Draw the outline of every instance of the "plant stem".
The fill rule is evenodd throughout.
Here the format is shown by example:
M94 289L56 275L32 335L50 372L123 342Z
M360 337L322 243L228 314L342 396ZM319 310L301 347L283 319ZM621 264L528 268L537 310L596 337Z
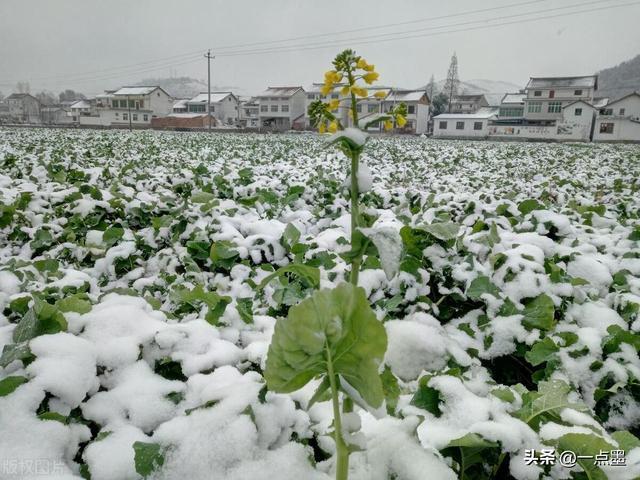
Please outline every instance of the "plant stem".
M336 480L348 480L349 458L349 451L342 436L342 431L341 416L339 400L339 393L336 382L336 376L334 373L331 353L327 347L327 367L330 384L334 417L334 435L336 447Z
M350 194L351 206L351 244L353 248L355 241L355 234L358 226L359 210L359 199L358 176L359 162L360 152L353 152L351 158L351 190ZM357 287L360 267L360 258L352 259L351 266L350 282ZM358 128L357 101L354 93L350 91L351 101L351 112L354 128ZM350 69L347 73L348 82L351 87L356 83L352 73Z

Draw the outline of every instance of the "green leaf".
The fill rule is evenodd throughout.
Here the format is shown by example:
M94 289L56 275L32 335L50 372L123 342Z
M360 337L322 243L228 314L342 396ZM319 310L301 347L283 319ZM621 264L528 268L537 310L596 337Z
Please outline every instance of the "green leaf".
M75 294L65 298L61 299L56 302L56 306L60 312L75 312L83 314L91 311L92 305L88 298L87 294L81 293L79 294Z
M2 355L0 357L0 367L5 367L14 361L18 360L22 360L24 361L32 356L27 340L21 343L5 345L3 349Z
M388 415L394 415L400 394L401 393L397 378L395 376L388 365L386 365L381 375L382 386L386 403L386 407Z
M525 353L525 359L533 366L537 366L549 360L553 354L559 351L559 347L555 344L551 338L547 337L542 340L535 343L530 350Z
M135 455L134 459L136 472L144 478L148 477L150 475L156 470L163 465L165 460L164 455L164 450L159 444L153 443L149 443L137 441L133 445Z
M483 463L492 464L488 458L485 451L489 449L499 449L499 444L484 439L476 433L468 433L457 439L452 440L442 451L443 455L453 457L459 465L459 478L463 480L470 480L480 478L489 478L491 477L478 476L483 474Z
M212 194L212 193L200 191L201 192L195 192L191 195L191 199L192 203L201 204L206 203L212 200L216 199L216 195Z
M210 248L209 257L211 260L214 268L222 268L228 270L234 265L239 254L235 249L235 245L230 241L222 240L213 243Z
M0 397L6 396L10 394L14 391L21 385L29 381L26 377L18 376L9 376L0 381Z
M436 238L443 241L448 241L453 240L457 237L460 227L456 224L452 222L444 222L440 223L434 223L427 225L423 225L419 228L427 232Z
M253 299L249 297L245 298L238 298L236 307L239 314L241 318L245 323L249 324L253 324Z
M640 439L639 439L628 431L616 431L611 434L612 438L619 444L619 448L627 452L631 451L632 449L640 447Z
M428 386L428 382L433 376L427 375L420 379L418 388L410 402L411 405L421 408L431 413L436 417L440 417L442 413L439 406L442 400L439 391L432 387Z
M521 202L518 206L518 210L524 215L525 215L535 210L542 210L546 207L534 199L528 199Z
M301 235L301 233L292 223L288 223L283 233L282 238L282 242L286 249L290 251L292 246L297 243Z
M112 227L107 228L104 232L102 241L106 246L110 247L116 244L124 235L124 229L119 227Z
M570 403L568 399L568 395L571 389L568 384L560 380L553 380L549 381L540 381L538 385L538 391L534 391L528 392L523 395L523 406L514 414L520 419L532 426L538 425L544 416L553 419L560 419L560 411L565 408L571 408L580 411L584 411L588 409L583 405Z
M262 289L275 278L279 278L289 273L293 274L305 280L312 288L319 288L320 284L320 271L318 268L301 264L290 264L280 268L275 272L269 275L262 280L258 287L259 290Z
M480 301L483 294L490 294L497 298L499 298L500 291L491 281L489 277L485 276L478 276L472 281L467 290L466 294L471 300L476 301Z
M516 399L514 394L512 390L506 387L499 388L494 388L490 393L501 400L509 403L513 403Z
M329 392L330 384L329 376L325 376L314 393L307 406L307 410L313 405L319 401L326 401L331 399L330 390Z
M523 313L524 317L522 321L525 326L529 328L537 328L541 330L550 330L555 326L556 322L554 317L555 307L551 298L545 294L541 294L541 295L526 303Z
M558 450L560 453L568 450L573 452L578 455L577 462L584 471L589 480L608 480L607 476L599 467L594 464L594 457L602 451L610 451L616 448L607 442L602 438L594 434L574 433L568 433L558 439ZM591 458L580 458L580 456L586 456Z
M54 259L45 259L43 260L38 260L33 262L34 266L38 271L43 272L47 271L48 272L54 272L58 271L59 267L59 262Z
M51 334L66 330L67 323L64 317L58 308L43 301L38 298L34 298L34 305L23 317L19 322L13 332L13 342L18 343L23 342L44 334Z
M184 287L177 288L171 292L170 297L175 303L185 305L192 310L198 310L201 304L208 305L208 311L205 318L209 324L216 325L219 319L223 314L227 305L231 302L231 298L227 296L221 296L214 292L205 291L202 285L197 285L191 290Z
M297 390L305 385L314 377L327 374L332 369L335 375L339 375L354 388L369 405L376 408L382 404L384 395L378 368L386 349L387 341L385 328L377 319L368 303L364 290L346 282L333 289L322 289L289 310L288 317L277 321L268 354L264 376L270 390L285 393Z

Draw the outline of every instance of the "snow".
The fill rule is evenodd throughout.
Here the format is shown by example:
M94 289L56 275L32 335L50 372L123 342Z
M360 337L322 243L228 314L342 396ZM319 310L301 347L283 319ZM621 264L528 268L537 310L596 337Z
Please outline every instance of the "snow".
M80 404L88 393L95 393L99 386L96 376L96 354L94 345L88 341L67 333L59 333L52 335L43 335L32 340L29 345L32 353L37 357L25 370L34 378L35 384L64 401L69 407L74 408Z

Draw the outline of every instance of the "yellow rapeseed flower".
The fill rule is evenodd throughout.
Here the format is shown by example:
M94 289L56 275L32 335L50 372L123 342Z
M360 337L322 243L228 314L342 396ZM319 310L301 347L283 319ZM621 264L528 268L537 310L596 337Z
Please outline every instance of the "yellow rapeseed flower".
M362 77L364 81L368 84L372 84L374 82L378 79L379 75L377 72L371 72L364 74Z
M360 69L366 69L366 68L368 65L365 59L361 57L360 57L357 62L356 67Z
M350 90L350 87L348 86L344 86L340 91L341 95L345 96L349 94Z
M334 111L338 109L339 107L340 102L339 99L333 99L328 103L328 107L330 111Z
M373 72L375 68L375 65L371 64L368 64L362 69L368 72Z
M351 92L352 92L356 95L364 98L368 96L368 91L364 88L355 85L351 87Z
M324 96L326 96L330 94L334 88L332 84L329 84L325 83L320 89L320 93Z
M326 126L324 122L322 122L321 124L320 122L318 129L319 133L324 134L326 130Z
M396 117L396 121L399 127L403 128L407 121L405 117L401 115L399 115Z
M328 128L328 132L333 133L335 133L338 129L338 124L336 120L330 122Z
M381 99L385 98L387 96L387 92L383 90L380 90L374 93L374 97Z
M384 121L384 129L387 130L391 130L393 128L393 124L391 120L388 120Z

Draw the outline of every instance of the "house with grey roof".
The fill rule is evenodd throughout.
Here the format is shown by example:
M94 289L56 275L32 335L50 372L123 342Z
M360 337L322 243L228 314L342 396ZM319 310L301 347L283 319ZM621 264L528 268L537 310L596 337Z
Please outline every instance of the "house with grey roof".
M457 114L461 114L476 113L480 108L485 108L490 106L484 94L462 94L454 97L451 102L450 108L448 113Z
M7 107L3 110L3 114L7 117L3 120L7 122L24 123L41 123L41 112L42 104L37 98L27 93L13 93L4 99L4 103Z
M640 92L633 92L618 99L610 102L599 110L596 120L594 136L594 141L605 142L640 142Z
M306 97L305 90L300 86L283 86L279 87L269 87L255 98L259 106L259 128L267 130L284 131L292 129L303 129L305 125L305 117Z
M524 99L525 108L524 117L528 124L540 126L553 126L563 118L563 107L578 100L593 104L598 85L598 78L596 74L586 76L560 77L531 77L525 88L526 97Z
M392 110L398 103L404 103L407 108L406 123L404 127L397 129L403 133L423 134L427 132L429 121L430 109L429 111L430 100L425 90L415 90L391 89L389 93L383 102L385 112Z
M184 104L188 113L207 113L207 102L210 98L210 114L217 120L217 124L226 125L236 125L239 120L239 101L236 95L231 92L210 92L210 94L203 92L188 100ZM176 114L175 109L175 103L173 107Z

